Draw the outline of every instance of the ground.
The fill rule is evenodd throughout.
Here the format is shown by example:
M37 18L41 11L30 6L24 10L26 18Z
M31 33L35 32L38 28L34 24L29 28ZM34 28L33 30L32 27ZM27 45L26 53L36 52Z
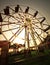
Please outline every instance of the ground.
M37 51L31 51L31 55L29 56L24 56L24 54L17 54L9 56L9 65L50 65L50 50L48 50L43 53L37 53Z

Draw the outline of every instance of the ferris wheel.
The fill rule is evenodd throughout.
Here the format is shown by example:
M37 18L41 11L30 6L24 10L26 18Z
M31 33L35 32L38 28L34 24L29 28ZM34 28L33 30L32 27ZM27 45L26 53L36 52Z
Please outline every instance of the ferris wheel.
M34 44L35 48L36 46L44 41L48 34L48 30L50 29L50 25L48 25L48 24L45 17L40 14L39 12L34 9L31 8L27 6L26 8L26 6L18 5L13 7L7 6L0 12L0 39L1 41L1 36L3 36L5 40L10 41L8 42L14 43L15 38L17 41L18 39L18 38L22 40L23 40L26 48L27 45L27 49L28 47L29 49L31 42L33 46ZM21 37L19 38L19 34ZM22 37L23 35L23 39Z

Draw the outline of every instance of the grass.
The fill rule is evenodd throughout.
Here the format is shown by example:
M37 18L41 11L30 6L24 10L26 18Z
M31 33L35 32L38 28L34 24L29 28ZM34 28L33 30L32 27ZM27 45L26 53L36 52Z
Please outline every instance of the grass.
M25 58L24 54L21 54L9 56L9 65L50 65L50 50L45 50L45 52L43 53L37 53L37 51L31 51L31 55L30 56L26 56ZM17 62L18 61L20 62Z

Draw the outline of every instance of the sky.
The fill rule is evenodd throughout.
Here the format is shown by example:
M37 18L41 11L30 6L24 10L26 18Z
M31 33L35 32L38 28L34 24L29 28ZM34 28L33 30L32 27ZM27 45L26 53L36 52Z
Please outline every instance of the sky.
M4 9L6 7L4 6L10 5L8 6L14 5L18 5L16 4L29 6L37 10L45 17L46 17L48 24L50 24L50 0L0 0L0 10Z

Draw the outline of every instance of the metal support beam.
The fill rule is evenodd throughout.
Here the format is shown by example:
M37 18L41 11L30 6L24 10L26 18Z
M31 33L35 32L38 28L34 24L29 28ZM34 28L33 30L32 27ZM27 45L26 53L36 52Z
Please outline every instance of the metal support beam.
M26 25L25 27L25 49L29 49L29 31Z
M30 33L33 40L34 45L36 46L37 44L34 36L34 32L31 25L30 26Z
M15 38L21 33L22 30L24 29L22 27L18 29L18 31L17 32L15 32L15 34L9 39L9 41L13 42ZM14 37L16 37L14 38ZM15 36L16 35L16 36ZM13 40L12 39L13 39Z
M23 27L20 31L19 29L19 32L15 34L13 40L11 41L12 43L19 34L20 34L23 29Z

